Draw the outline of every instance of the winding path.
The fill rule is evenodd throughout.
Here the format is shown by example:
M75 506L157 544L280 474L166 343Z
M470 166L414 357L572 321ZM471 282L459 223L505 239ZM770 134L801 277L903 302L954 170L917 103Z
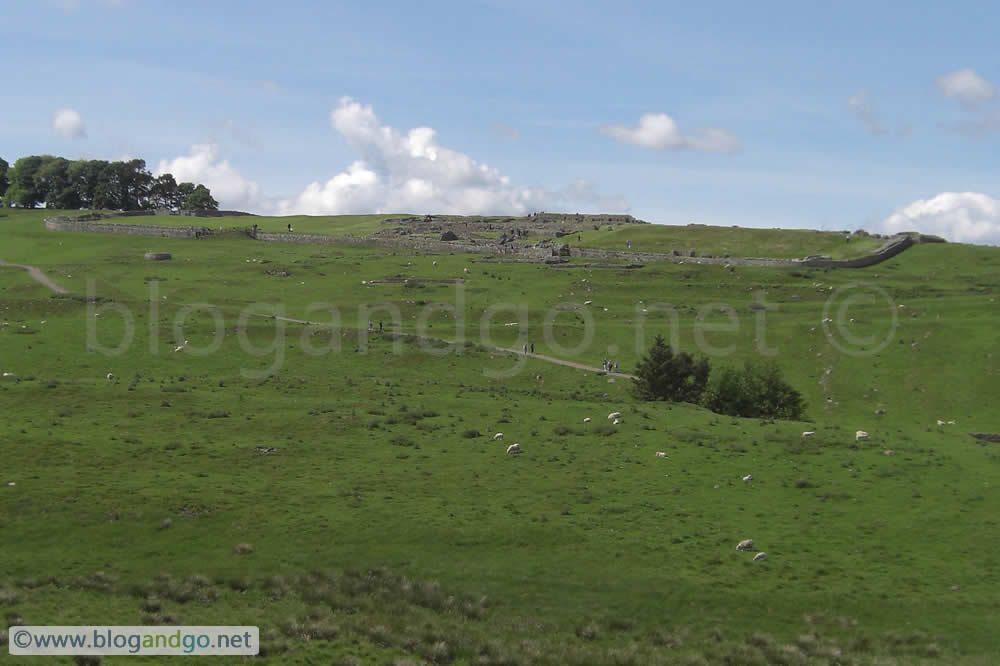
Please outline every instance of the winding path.
M56 293L61 294L67 294L69 291L54 281L38 268L35 266L10 263L0 259L0 266L20 268L28 271L29 275L35 280Z
M530 352L526 354L516 349L496 346L487 346L494 350L517 355L521 355L551 363L597 373L605 371L599 368L576 362ZM257 316L265 318L281 320L296 323L317 326L329 326L329 324L281 316L253 313ZM453 345L455 341L424 336L416 336L429 341L442 342ZM635 376L624 373L606 372L610 376L635 380Z

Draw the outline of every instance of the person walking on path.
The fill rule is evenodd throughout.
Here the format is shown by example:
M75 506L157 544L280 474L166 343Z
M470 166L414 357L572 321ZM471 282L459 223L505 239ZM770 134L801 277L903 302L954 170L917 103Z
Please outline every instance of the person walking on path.
M534 354L534 343L531 343L530 346L530 353Z

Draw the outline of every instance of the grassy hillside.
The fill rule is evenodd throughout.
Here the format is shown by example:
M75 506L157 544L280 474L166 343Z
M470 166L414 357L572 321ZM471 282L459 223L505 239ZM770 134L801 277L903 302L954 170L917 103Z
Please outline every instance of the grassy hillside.
M369 214L358 215L310 216L306 215L286 216L268 216L202 217L167 215L133 216L112 219L108 221L135 224L150 224L170 226L191 226L215 228L221 226L227 229L234 226L243 227L258 223L260 230L268 232L283 232L290 223L295 232L347 236L362 236L381 230L381 220L401 216L401 214Z
M695 250L699 255L712 254L716 256L798 258L813 255L828 255L838 259L851 258L868 254L886 242L872 237L852 238L847 242L843 233L804 230L763 229L698 225L674 226L656 224L636 225L601 225L598 231L587 225L566 223L566 231L578 231L579 241L573 236L566 238L575 246L625 251L628 240L632 242L632 251L668 254L675 250L684 252ZM183 216L143 216L116 218L117 222L176 226L241 227L257 223L263 231L285 231L289 223L296 232L338 235L363 236L385 228L381 221L402 215L368 215L314 216L206 218Z
M73 293L57 298L20 269L0 267L0 369L0 440L4 446L0 488L0 616L14 624L248 624L261 626L265 663L643 664L993 663L1000 652L993 629L998 614L997 445L970 439L968 431L1000 432L996 408L1000 250L962 245L920 245L879 266L859 271L738 269L704 265L653 265L637 270L479 263L474 256L409 257L371 248L310 247L236 240L200 241L46 232L39 211L13 211L0 218L0 260L36 265ZM633 401L624 380L495 351L533 341L538 352L595 366L610 356L630 371L653 335L677 332L681 349L709 353L714 368L743 362L767 349L809 403L805 423L724 418L695 406ZM394 278L465 278L464 284L361 284ZM769 556L761 563L734 549L746 537ZM272 314L335 324L314 328L258 315ZM144 262L149 250L173 252L171 262ZM463 341L460 345L422 343L413 334ZM367 335L367 319L383 320L386 333ZM605 416L623 411L626 423L612 428ZM144 663L143 658L107 658L104 663ZM525 450L519 457L503 454L514 441Z
M843 233L806 230L766 229L697 225L679 226L657 225L615 225L611 231L607 226L583 232L580 246L606 249L625 250L627 241L632 241L632 251L668 254L674 250L685 252L693 249L699 254L729 255L735 257L801 258L810 255L829 255L837 259L850 258L864 255L882 245L885 241L873 238L852 238L848 243Z

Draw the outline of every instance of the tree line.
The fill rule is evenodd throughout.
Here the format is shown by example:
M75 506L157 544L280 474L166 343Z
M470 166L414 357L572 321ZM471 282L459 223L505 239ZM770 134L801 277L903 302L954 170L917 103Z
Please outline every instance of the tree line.
M709 381L711 370L708 358L697 359L685 352L676 352L658 335L649 351L638 363L633 388L634 395L641 400L698 403L714 412L730 416L800 420L804 417L805 405L802 395L784 380L777 365L773 363L755 364L747 361L742 369L728 367L715 374L713 383Z
M72 160L50 155L35 155L18 158L12 166L0 157L0 200L4 207L34 208L43 203L49 208L73 210L82 209L102 210L146 210L162 208L205 211L218 209L218 203L205 185L188 182L177 183L173 175L168 173L155 177L147 170L145 161L141 159L122 161L88 160Z

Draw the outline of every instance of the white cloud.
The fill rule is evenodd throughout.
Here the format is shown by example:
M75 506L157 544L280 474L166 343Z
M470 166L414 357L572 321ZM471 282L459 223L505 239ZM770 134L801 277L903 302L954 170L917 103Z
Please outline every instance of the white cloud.
M887 130L882 125L876 112L867 97L867 92L863 90L849 99L848 104L850 108L862 123L868 133L875 136L887 134Z
M86 137L86 130L82 119L79 113L72 109L60 109L54 112L52 120L52 128L59 134L68 138L81 138Z
M963 106L968 108L993 99L996 94L995 86L981 77L973 69L961 69L939 76L936 81L939 92L946 97L957 99Z
M682 134L676 122L667 114L658 114L649 113L641 115L637 128L630 128L619 125L602 126L600 132L620 142L662 151L675 150L690 150L700 152L719 152L732 153L741 151L740 141L721 128L708 128L697 130L691 135Z
M161 160L154 174L171 173L177 182L190 182L204 184L209 188L222 209L239 210L262 213L274 210L274 203L265 198L258 183L246 179L224 159L220 160L218 146L214 144L196 144L191 147L188 155L169 160Z
M283 214L341 214L375 212L394 212L462 214L523 214L531 211L561 206L585 205L589 208L595 205L627 206L620 197L607 199L600 196L593 185L569 187L551 192L541 188L518 188L496 169L437 143L435 129L418 126L405 133L381 124L372 107L344 96L330 115L331 124L360 155L347 169L324 181L310 183L296 198L280 202L279 211Z
M939 235L951 241L985 244L1000 244L1000 201L982 193L966 192L962 193L946 192L926 200L917 200L898 210L883 222L885 232L918 231L924 233Z

